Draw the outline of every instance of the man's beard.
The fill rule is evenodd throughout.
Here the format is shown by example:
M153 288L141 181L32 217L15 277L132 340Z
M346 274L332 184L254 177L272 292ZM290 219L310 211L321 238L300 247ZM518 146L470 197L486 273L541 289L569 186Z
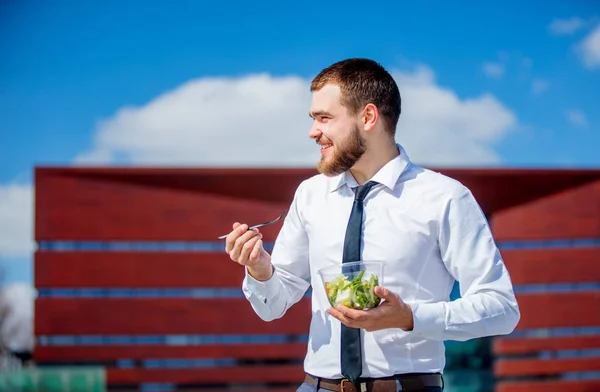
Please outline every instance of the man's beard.
M322 156L320 161L317 166L319 172L327 176L334 176L342 173L353 167L366 151L366 143L365 139L361 137L359 127L355 125L349 135L341 141L337 142L333 145L333 156L326 161L326 156Z

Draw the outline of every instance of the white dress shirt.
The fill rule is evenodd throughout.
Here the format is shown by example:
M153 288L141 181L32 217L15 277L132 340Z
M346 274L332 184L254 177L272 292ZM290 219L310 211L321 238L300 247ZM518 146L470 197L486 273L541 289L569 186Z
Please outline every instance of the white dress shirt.
M444 340L464 340L486 336L507 334L513 331L520 317L510 278L494 240L486 218L470 191L458 181L411 163L404 149L398 144L401 154L389 162L371 178L378 183L364 199L362 260L386 261L383 286L396 293L413 308L414 330L386 329L370 332L363 331L363 377L380 377L413 372L443 372L445 361ZM297 190L272 251L273 277L261 283L246 273L242 286L244 294L259 317L266 321L282 317L288 309L302 298L312 284L312 314L307 351L304 364L305 371L316 376L328 378L342 378L340 367L340 322L326 312L329 304L318 270L326 266L341 264L345 233L354 200L353 188L359 183L347 172L335 177L316 175L302 182ZM449 298L455 279L460 283L461 298L451 302Z

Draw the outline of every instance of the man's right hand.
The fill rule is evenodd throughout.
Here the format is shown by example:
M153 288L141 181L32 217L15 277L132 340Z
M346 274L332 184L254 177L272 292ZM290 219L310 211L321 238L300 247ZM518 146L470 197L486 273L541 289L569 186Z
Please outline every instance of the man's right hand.
M261 281L267 280L272 276L273 268L271 264L271 256L263 249L262 235L258 229L248 230L247 224L233 223L233 229L226 238L226 253L230 255L231 260L246 267L250 275L255 279Z

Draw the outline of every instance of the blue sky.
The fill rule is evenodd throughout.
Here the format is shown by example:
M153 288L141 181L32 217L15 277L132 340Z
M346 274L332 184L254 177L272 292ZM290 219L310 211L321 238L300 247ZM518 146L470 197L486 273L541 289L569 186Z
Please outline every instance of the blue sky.
M526 167L600 167L600 111L597 104L600 97L600 7L596 1L408 2L403 1L355 2L298 2L294 6L275 2L262 4L230 1L221 3L136 1L66 2L4 1L0 3L0 105L0 187L30 187L34 165L69 165L87 151L97 155L109 151L111 157L99 163L161 163L171 154L176 155L183 137L174 136L173 148L152 156L155 146L131 147L146 131L141 109L127 118L118 116L122 107L141 108L168 92L180 92L190 81L228 78L230 88L248 75L268 73L270 80L256 86L278 90L283 76L306 80L334 61L349 57L371 57L402 76L408 86L399 83L410 120L411 97L428 94L448 103L449 111L440 111L438 124L456 124L469 129L445 161L437 161L429 156L427 140L435 139L435 126L413 117L401 131L424 163L461 165L463 155L466 164ZM266 110L260 127L269 133L248 133L260 143L280 137L288 117L282 116L278 126L269 123L282 113L297 113L304 120L310 102L301 100L282 109ZM0 259L8 272L8 280L31 280L31 261L26 252L6 252ZM222 111L244 123L245 110L234 104ZM467 113L452 119L453 107L468 113L470 101L477 101L473 122ZM201 165L225 163L208 159L176 162ZM486 126L488 114L493 119L487 135L471 135ZM123 122L136 129L125 136L117 136ZM435 76L423 84L414 81L427 74L420 66ZM198 138L212 139L207 130L198 131ZM22 224L25 234L30 233L31 223ZM11 219L30 219L12 212ZM301 158L288 164L310 164ZM307 145L314 146L299 126ZM15 201L7 190L3 197ZM115 119L109 126L100 121ZM241 146L230 145L233 152Z

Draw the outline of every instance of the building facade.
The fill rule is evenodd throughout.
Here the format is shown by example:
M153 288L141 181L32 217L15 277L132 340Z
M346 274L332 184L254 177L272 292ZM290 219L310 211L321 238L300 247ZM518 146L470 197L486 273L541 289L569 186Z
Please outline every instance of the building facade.
M316 173L309 169L189 169L37 167L35 171L35 240L34 277L39 296L35 304L36 365L97 365L105 368L106 382L111 388L168 390L212 386L214 391L240 386L247 391L292 391L303 377L302 364L310 316L309 293L280 320L265 324L255 315L240 291L244 271L229 261L217 236L229 231L233 221L264 222L288 208L298 183ZM469 187L487 216L514 283L522 313L521 321L512 336L461 343L447 341L449 391L531 391L554 385L569 391L600 390L600 170L438 169ZM280 227L279 223L262 229L266 248L271 247Z

